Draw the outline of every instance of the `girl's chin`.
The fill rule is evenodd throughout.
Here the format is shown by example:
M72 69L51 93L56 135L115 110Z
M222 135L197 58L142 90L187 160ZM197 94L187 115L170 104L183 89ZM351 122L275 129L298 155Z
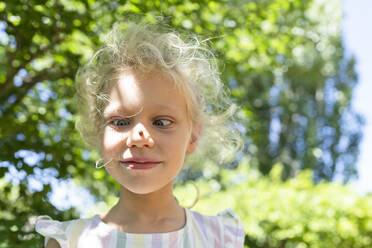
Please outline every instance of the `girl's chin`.
M132 187L130 188L123 186L126 190L132 193L139 195L145 195L153 193L157 191L159 189L155 188L151 188L151 187L146 188L142 187L143 188Z
M121 187L121 190L125 190L124 191L140 195L144 195L149 194L156 192L170 184L167 183L163 185L155 184L149 185L151 184L145 183L139 183L134 185L130 185L126 182L127 183L122 182L124 183L120 183Z

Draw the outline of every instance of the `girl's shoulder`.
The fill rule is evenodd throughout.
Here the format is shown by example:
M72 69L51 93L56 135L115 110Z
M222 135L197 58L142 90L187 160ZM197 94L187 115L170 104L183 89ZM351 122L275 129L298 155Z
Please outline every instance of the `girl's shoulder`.
M230 208L218 213L216 216L204 215L195 211L187 210L190 213L191 219L190 227L198 230L198 232L202 234L203 237L201 239L214 247L221 247L221 243L225 245L222 247L243 247L245 233L243 223L236 213Z
M87 218L77 219L66 221L59 221L51 219L49 216L39 216L36 221L35 228L36 232L40 234L45 237L44 245L45 243L45 246L50 238L54 238L59 244L63 248L71 247L71 244L75 244L80 236L84 230L94 218Z

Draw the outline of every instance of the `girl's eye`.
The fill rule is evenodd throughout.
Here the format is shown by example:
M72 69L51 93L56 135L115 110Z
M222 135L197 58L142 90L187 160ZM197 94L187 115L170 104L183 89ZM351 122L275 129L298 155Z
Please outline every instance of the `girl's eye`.
M172 122L172 121L165 119L160 119L156 120L152 123L156 126L160 126L161 127L170 125Z
M112 124L117 127L121 127L128 126L130 123L130 121L125 119L117 119L110 122L112 123Z

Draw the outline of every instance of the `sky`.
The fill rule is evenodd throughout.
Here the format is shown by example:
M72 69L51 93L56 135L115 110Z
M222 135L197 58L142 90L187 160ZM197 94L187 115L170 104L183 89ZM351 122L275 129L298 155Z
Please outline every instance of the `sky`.
M352 183L352 187L361 194L372 192L372 106L372 21L372 0L342 0L344 13L343 28L344 41L348 52L354 54L357 61L356 68L359 78L359 82L356 87L354 94L352 103L355 110L363 115L365 119L365 124L363 132L363 138L360 147L360 154L357 162L357 166L359 174L359 179Z

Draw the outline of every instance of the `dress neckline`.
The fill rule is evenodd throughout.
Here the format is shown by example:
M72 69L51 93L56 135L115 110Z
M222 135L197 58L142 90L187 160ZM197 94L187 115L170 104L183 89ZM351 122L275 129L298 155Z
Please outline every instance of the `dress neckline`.
M151 238L155 235L169 235L176 234L180 235L181 234L188 228L191 216L190 215L189 209L185 208L184 209L186 217L185 225L181 228L177 230L169 232L161 233L130 233L118 230L102 221L99 215L98 214L94 216L93 217L93 225L103 229L106 231L110 232L114 232L118 234L118 236L122 236L128 238L132 238L130 237L136 238L140 237L143 238L147 238L145 237Z

